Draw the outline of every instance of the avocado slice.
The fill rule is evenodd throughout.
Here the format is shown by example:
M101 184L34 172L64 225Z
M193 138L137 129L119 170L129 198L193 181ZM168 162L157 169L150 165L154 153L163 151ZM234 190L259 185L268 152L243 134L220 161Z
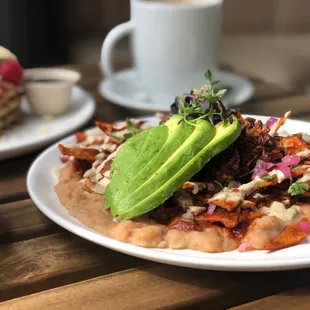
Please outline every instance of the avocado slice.
M198 133L191 135L179 152L170 158L161 169L154 174L149 176L146 182L129 195L126 195L113 201L113 190L109 191L106 202L110 206L113 216L118 216L125 219L130 219L146 213L157 207L172 195L184 182L188 180L194 175L213 157L224 150L239 137L241 130L238 120L234 116L232 124L228 124L218 123L215 127L215 135L209 143L197 143L202 134L203 130ZM113 187L113 177L111 180L111 190ZM200 151L196 151L200 148Z
M171 118L163 125L151 128L132 137L122 146L114 160L111 169L111 182L105 193L106 205L109 205L109 191L113 188L113 201L132 193L135 189L139 187L164 164L169 157L184 143L193 132L195 127L184 123L178 124L182 119L180 115L176 115ZM215 131L209 140L214 136Z
M210 123L204 120L198 120L194 126L181 121L182 117L178 115L173 115L164 125L152 128L129 139L120 149L111 166L111 181L105 192L105 207L110 209L113 216L117 215L124 218L131 218L147 212L151 210L167 199L181 184L177 184L167 189L164 185L172 176L192 158L202 150L215 135L215 127ZM123 214L145 199L153 194L154 190L158 190L157 197L153 203L149 203L143 210L148 209L142 213L137 208L134 214L126 217ZM166 140L162 146L153 139L155 136L154 132L162 134L164 138L157 136L161 141ZM142 148L144 149L143 153L137 151ZM150 154L154 157L150 159Z

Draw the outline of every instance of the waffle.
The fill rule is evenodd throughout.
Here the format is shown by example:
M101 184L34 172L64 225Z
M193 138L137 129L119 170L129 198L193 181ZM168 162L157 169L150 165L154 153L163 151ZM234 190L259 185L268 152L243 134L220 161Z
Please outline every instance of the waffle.
M0 106L0 134L7 128L18 121L20 117L20 112L21 98L18 88L15 84L8 82L2 80L1 85Z

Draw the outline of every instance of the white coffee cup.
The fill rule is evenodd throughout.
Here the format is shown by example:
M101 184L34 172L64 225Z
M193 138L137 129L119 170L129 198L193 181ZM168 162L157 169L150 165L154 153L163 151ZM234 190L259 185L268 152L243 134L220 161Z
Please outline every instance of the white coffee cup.
M142 86L153 103L160 105L170 105L176 96L190 91L193 87L198 88L205 83L204 74L208 69L212 70L216 69L218 63L219 47L221 32L221 24L222 0L149 0L131 0L131 20L112 29L103 42L101 54L102 69L105 76L110 78L114 73L111 62L114 46L118 40L128 34L132 34L131 42L135 67Z

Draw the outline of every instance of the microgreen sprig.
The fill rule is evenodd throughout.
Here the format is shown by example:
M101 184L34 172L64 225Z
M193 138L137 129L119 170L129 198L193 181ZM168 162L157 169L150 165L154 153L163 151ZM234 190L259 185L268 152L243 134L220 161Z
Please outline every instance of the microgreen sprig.
M209 120L213 125L219 121L223 121L224 125L229 121L231 124L232 120L231 116L232 112L225 107L221 99L225 94L227 90L215 85L219 83L219 81L214 81L213 78L212 73L209 69L205 74L206 81L206 85L197 90L198 89L192 89L190 93L182 96L177 96L174 103L172 104L171 109L174 114L178 114L182 116L182 121L194 126L198 120L203 119Z

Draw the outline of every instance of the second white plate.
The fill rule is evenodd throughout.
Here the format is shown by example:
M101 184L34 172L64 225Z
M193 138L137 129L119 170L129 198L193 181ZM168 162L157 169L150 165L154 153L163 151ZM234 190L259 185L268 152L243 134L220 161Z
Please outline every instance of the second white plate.
M26 101L26 98L23 98L21 124L15 125L7 130L0 138L0 160L2 160L18 156L37 150L46 145L76 130L88 122L94 114L95 110L95 103L93 98L88 93L78 86L74 86L72 90L71 101L69 110L63 115L47 120L33 114L30 109Z

